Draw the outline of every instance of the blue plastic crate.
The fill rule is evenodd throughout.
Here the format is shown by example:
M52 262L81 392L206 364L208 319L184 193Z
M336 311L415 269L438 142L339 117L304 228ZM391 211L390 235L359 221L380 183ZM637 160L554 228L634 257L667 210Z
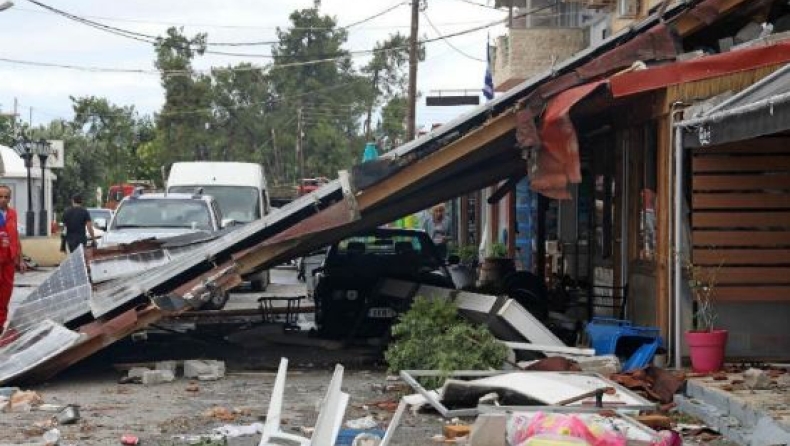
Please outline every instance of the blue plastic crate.
M383 439L386 431L379 429L352 429L344 428L346 429L341 429L335 442L335 446L351 446L353 441L359 434L366 433L371 434Z
M660 330L656 327L646 327L634 326L630 321L610 318L595 318L586 326L586 331L591 341L592 346L595 350L597 355L614 354L621 354L618 350L618 343L626 338L631 342L642 344L653 343L658 339L660 342Z

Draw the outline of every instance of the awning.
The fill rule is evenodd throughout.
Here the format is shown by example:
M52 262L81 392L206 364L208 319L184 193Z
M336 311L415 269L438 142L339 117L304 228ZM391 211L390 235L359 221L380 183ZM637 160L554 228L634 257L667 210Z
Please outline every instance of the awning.
M546 196L557 199L571 199L567 187L568 183L580 183L582 179L577 135L570 116L571 109L580 101L588 96L605 83L605 81L597 81L564 91L550 100L543 117L539 132L543 146L537 156L536 167L530 176L532 188Z
M566 90L550 99L539 125L541 144L534 166L530 173L532 189L550 198L561 199L570 198L567 185L581 182L578 140L571 118L572 108L589 96L600 86L607 85L613 98L621 98L684 83L699 81L790 62L790 41L783 41L772 45L752 47L680 62L675 62L643 70L627 72Z
M678 123L677 127L682 130L683 146L687 148L702 147L746 140L790 130L790 64L702 115Z
M616 98L664 88L673 85L703 80L744 71L790 62L790 41L786 40L772 45L751 47L674 63L638 71L634 71L610 78L609 84L612 95Z

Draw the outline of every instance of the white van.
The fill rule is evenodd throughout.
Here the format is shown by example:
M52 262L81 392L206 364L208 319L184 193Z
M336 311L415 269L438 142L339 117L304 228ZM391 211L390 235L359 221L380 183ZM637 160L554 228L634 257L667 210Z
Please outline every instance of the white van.
M262 165L255 163L233 162L196 161L194 162L177 162L173 164L168 175L166 191L170 193L194 193L197 188L202 188L202 194L213 196L219 205L224 221L231 219L241 223L247 223L261 218L270 212L270 203L266 180ZM248 278L254 290L264 290L269 282L269 273L267 269Z

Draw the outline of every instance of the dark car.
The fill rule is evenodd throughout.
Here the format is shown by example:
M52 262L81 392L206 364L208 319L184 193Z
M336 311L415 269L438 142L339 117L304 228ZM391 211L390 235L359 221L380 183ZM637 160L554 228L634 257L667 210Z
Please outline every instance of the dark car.
M319 336L334 339L344 339L354 337L377 337L386 336L397 315L409 308L410 302L378 295L375 291L379 283L385 278L401 279L448 288L455 288L453 281L435 245L425 232L399 229L376 229L346 239L330 247L323 265L317 269L314 297L316 308L316 321Z

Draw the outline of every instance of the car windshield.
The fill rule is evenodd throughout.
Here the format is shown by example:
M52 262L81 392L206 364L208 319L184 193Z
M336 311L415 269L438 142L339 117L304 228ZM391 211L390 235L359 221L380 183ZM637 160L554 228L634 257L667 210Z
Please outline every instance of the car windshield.
M373 256L390 261L408 263L416 266L436 268L440 267L441 263L436 255L435 248L427 237L423 239L417 235L409 235L403 234L393 235L388 234L384 235L371 235L350 237L338 243L334 251L335 260L352 258L364 255L366 257ZM328 259L328 263L335 263L332 259Z
M203 194L213 196L216 200L220 208L223 217L245 223L261 218L260 202L257 189L253 187L239 186L201 186L203 190ZM197 186L173 186L168 189L168 192L179 193L194 193Z
M92 221L96 221L98 219L105 219L105 221L109 221L112 217L112 213L110 210L102 209L88 209Z
M118 209L111 229L136 228L186 228L212 231L211 216L206 202L198 199L132 199L124 202Z

